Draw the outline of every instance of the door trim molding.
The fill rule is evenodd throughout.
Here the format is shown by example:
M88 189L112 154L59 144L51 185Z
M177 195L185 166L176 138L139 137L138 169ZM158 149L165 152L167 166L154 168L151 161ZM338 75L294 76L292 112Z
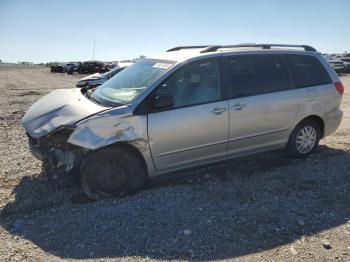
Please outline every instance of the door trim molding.
M284 128L269 130L270 131L261 132L249 135L242 136L234 138L229 139L229 142L240 140L256 137L264 135L276 133L281 132L288 130L288 127L282 127Z
M164 156L168 155L182 152L196 149L200 149L201 148L210 146L215 145L226 143L229 142L225 139L220 141L208 143L195 146L188 147L180 149L170 151L162 153L156 154L156 156Z

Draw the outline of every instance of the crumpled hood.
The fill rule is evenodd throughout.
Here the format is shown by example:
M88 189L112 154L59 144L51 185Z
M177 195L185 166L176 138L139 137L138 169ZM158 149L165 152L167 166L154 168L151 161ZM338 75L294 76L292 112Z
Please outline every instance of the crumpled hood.
M45 135L53 131L60 126L71 125L84 118L101 111L108 109L109 108L95 104L82 95L80 89L58 89L41 98L31 106L25 114L22 120L22 124L25 129L34 139Z
M80 81L90 80L94 80L102 78L102 75L99 73L94 73L96 74L89 75L79 80Z

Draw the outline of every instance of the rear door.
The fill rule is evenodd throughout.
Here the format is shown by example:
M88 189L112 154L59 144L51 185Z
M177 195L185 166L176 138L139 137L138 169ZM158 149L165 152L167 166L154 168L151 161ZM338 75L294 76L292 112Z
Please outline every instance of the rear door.
M332 85L332 81L329 75L318 59L316 57L307 55L293 55L289 54L284 56L293 76L295 87L300 89L304 103L304 107L307 108L313 105L312 101L315 101L323 93L327 92L328 89L333 90L334 86ZM313 111L310 108L309 111Z
M287 142L290 130L299 110L301 93L298 89L291 89L290 77L282 58L278 55L246 55L244 56L237 56L225 57L226 65L230 86L229 114L230 118L229 127L229 136L228 153L232 154L252 152L280 147L284 146Z
M163 94L171 94L174 99L174 106L160 111L155 111L148 114L148 132L152 156L157 170L160 171L166 171L198 164L222 158L226 156L228 137L228 101L224 99L221 87L220 64L217 59L210 59L189 64L178 70L171 76L167 79L156 89L155 96Z

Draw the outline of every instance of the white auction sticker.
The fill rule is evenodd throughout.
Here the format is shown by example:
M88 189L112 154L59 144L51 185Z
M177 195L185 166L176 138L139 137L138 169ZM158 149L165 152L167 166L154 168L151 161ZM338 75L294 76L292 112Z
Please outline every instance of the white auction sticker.
M170 65L172 64L164 63L157 63L152 67L156 68L167 69L172 66Z

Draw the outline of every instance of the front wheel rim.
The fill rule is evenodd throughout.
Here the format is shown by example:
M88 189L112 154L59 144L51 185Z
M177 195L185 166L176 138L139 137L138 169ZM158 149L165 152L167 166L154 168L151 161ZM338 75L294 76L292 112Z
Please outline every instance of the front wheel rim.
M296 139L296 149L297 149L299 153L306 154L312 151L315 146L317 137L317 134L315 128L312 126L304 126L298 133Z
M92 166L84 166L82 181L82 187L85 193L89 198L97 200L101 198L108 198L112 197L121 196L125 194L124 186L126 186L128 179L128 174L127 167L121 163L111 160L105 159L95 162L94 162Z

